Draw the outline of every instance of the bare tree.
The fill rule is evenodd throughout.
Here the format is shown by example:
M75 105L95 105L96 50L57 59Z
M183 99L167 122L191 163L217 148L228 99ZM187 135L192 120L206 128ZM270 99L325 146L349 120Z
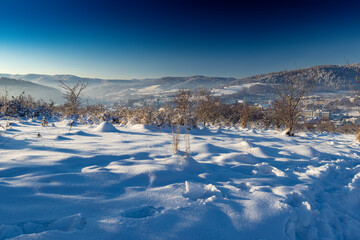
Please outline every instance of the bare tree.
M64 105L67 113L70 114L78 114L79 109L81 104L82 104L82 94L84 90L88 85L86 81L81 80L76 83L72 85L62 82L64 81L59 81L59 88L63 95L66 100L66 102Z
M299 105L302 99L302 97L310 92L313 86L318 75L318 71L314 69L308 71L296 70L297 71L286 72L284 76L284 83L280 84L276 86L276 91L278 98L278 103L282 103L275 108L275 114L284 118L285 124L288 130L286 134L290 136L294 136L293 130L297 122L300 113L299 109Z
M7 90L5 89L4 88L4 93L0 98L0 113L4 114L5 116L7 111L7 110L9 106L8 107L9 103L9 95Z

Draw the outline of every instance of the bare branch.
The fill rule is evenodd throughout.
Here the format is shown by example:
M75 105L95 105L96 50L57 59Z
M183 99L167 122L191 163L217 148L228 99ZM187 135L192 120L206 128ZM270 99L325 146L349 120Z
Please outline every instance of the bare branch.
M310 92L315 83L318 76L318 69L313 69L307 72L299 70L288 72L283 75L284 81L283 83L275 87L278 98L277 104L279 103L275 109L277 111L281 114L274 114L277 115L286 115L286 119L285 123L288 129L288 135L293 135L292 131L295 126L297 122L299 111L298 107L304 95Z
M82 103L82 99L81 99L83 91L85 90L88 85L86 81L81 80L74 84L75 85L70 85L62 81L59 81L59 88L63 95L66 100L65 106L66 108L67 113L72 114L77 114L80 106Z

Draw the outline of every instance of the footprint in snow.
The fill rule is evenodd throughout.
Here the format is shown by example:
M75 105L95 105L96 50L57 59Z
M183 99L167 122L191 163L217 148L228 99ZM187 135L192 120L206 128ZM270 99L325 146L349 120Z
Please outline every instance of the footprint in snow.
M144 218L153 216L161 212L164 208L162 207L156 208L152 206L142 206L144 207L130 209L123 212L121 215L126 218Z

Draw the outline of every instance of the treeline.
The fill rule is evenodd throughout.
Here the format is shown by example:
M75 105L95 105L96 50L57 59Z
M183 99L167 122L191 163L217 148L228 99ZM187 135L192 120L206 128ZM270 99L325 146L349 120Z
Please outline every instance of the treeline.
M279 100L274 101L270 107L266 108L261 108L254 106L250 106L245 103L234 102L233 104L224 103L219 97L215 96L208 90L203 89L193 92L186 90L180 90L173 96L173 101L163 106L147 105L140 107L132 108L121 105L115 105L112 109L107 108L100 104L82 106L77 100L75 107L71 105L71 102L67 102L63 105L58 106L51 102L46 102L42 100L36 101L29 95L22 94L16 97L12 96L11 97L6 94L0 97L0 114L2 117L23 118L44 118L48 120L55 118L71 118L83 123L93 124L103 121L108 121L117 124L142 124L162 127L178 125L193 128L197 127L198 125L209 126L230 127L235 126L240 127L285 129L287 124L286 111L286 103ZM318 122L308 123L301 123L297 122L295 129L304 131L351 133L356 133L358 127L353 124L348 124L337 128L332 122L319 120Z
M26 95L24 92L18 96L14 97L15 96L10 96L6 91L0 98L0 116L4 117L20 117L28 119L28 118L43 117L49 117L53 116L56 112L55 106L54 102L46 102L42 100L35 101L31 95Z

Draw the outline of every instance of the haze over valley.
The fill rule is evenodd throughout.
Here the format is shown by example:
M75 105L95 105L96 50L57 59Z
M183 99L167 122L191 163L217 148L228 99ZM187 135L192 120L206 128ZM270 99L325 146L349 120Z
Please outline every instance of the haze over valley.
M52 100L59 104L63 103L62 93L59 90L59 80L71 85L81 81L88 83L88 87L84 92L84 97L91 103L101 103L107 105L118 103L124 104L135 103L142 105L146 103L155 101L164 103L173 97L175 92L182 89L197 90L204 88L212 91L214 95L222 97L227 101L236 101L244 98L248 99L251 104L254 100L262 102L275 98L275 87L279 84L284 84L286 72L282 72L272 72L243 78L225 77L211 77L198 75L186 77L169 77L142 79L114 79L84 78L73 75L17 74L0 74L0 86L3 91L8 91L10 95L18 95L24 92L31 95L36 99L42 99L47 101ZM319 72L316 81L312 90L312 94L321 94L342 95L346 93L350 96L352 90L358 88L356 80L359 74L360 68L360 64L352 64L351 66L347 65L328 65L316 66L299 70L305 74L310 71L315 69Z

